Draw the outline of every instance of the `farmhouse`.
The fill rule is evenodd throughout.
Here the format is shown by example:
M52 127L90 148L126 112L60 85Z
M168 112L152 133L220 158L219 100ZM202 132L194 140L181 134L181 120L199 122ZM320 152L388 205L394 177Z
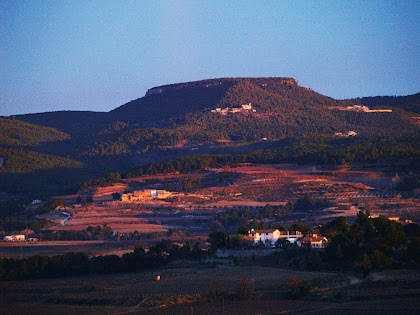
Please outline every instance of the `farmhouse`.
M25 241L26 238L25 235L21 234L22 235L18 235L12 234L14 235L8 235L4 236L3 240L6 241Z
M321 248L325 246L325 245L328 241L326 237L320 235L314 234L312 236L304 237L301 242L302 246L307 246L313 248Z
M266 245L274 245L279 239L288 241L291 243L296 243L299 247L300 243L299 241L303 236L300 231L279 231L278 229L270 230L260 230L254 231L253 229L249 231L248 235L252 237L254 244L260 243L261 242Z
M174 194L172 192L164 190L156 190L156 194L158 195L154 196L159 199L165 199L170 197Z
M280 239L283 239L288 241L293 244L294 243L296 243L299 247L300 245L300 239L303 238L303 234L299 231L280 231Z
M172 194L171 192L164 190L163 190L147 189L149 190L135 191L132 193L122 194L121 199L121 201L128 202L139 201L147 199L154 198L165 199L171 196Z
M276 229L274 230L262 230L254 231L253 228L250 232L249 230L249 236L252 236L255 244L261 242L265 244L266 245L273 245L276 243L280 236L280 231Z

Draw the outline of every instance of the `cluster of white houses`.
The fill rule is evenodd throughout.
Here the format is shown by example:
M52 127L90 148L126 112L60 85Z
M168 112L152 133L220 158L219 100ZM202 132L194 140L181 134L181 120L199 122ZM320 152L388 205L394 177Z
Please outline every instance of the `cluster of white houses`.
M299 231L279 231L278 229L264 230L257 230L251 229L248 234L253 240L254 244L263 244L266 246L275 246L277 242L284 240L289 242L298 246L308 246L314 248L321 248L325 246L328 241L326 237L320 235L314 234L310 236L305 236Z

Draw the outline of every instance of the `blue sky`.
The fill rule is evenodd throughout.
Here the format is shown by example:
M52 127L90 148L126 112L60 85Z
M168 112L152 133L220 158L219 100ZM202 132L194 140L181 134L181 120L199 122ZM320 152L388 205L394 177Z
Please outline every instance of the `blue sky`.
M143 96L147 89L160 85L211 78L226 77L286 76L295 78L301 85L335 98L381 95L405 95L419 92L419 49L420 1L232 1L199 1L102 1L76 0L68 1L48 0L32 1L2 0L0 6L0 115L6 115L61 110L81 110L108 111L129 101Z

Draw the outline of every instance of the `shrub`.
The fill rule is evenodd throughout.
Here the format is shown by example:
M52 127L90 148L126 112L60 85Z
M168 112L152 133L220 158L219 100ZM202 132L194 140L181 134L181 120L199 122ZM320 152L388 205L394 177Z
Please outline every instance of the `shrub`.
M284 288L289 296L289 297L294 298L299 298L307 295L311 293L312 288L310 283L306 282L302 282L299 278L295 277L289 277L284 287Z

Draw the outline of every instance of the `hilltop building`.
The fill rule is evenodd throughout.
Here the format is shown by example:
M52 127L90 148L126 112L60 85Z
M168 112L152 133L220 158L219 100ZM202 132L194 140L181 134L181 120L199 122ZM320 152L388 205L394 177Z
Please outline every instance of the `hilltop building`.
M241 105L241 108L245 110L252 110L252 103L248 103L248 104Z
M256 112L256 110L252 108L252 103L247 103L249 104L244 104L240 106L242 107L234 107L218 108L211 110L212 113L219 113L223 115L231 114L236 113L240 113L247 114L250 112Z
M372 110L367 107L368 106L358 105L352 105L354 106L349 106L345 108L340 108L340 110L354 111L363 112L371 113L374 112L392 112L392 110L390 109L376 110Z

